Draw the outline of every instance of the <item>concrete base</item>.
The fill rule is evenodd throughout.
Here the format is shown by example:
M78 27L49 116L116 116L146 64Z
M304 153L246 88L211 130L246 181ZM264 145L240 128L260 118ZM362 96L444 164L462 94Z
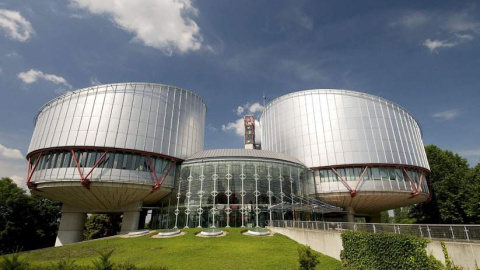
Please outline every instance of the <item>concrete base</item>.
M346 215L347 219L347 222L352 223L356 222L355 221L355 212L353 208L354 207L348 206L350 207L346 207L345 209L347 213Z
M124 211L122 221L121 230L121 234L125 234L134 231L138 230L139 223L141 215L142 207L142 202L138 202L130 205L126 207L124 207Z
M62 205L62 214L61 218L58 232L56 240L55 246L62 246L67 244L79 242L83 240L83 233L85 221L87 216L85 212L74 207L67 205Z
M308 245L314 250L334 258L340 261L340 253L343 248L343 244L341 238L341 233L335 230L327 231L292 228L270 227L266 227L274 232L282 234L301 244ZM456 266L460 266L467 270L475 270L480 263L480 243L458 242L444 242L450 258ZM426 247L426 251L428 255L432 255L444 264L445 264L445 260L441 245L441 241L431 240Z
M310 246L314 250L336 259L340 261L340 253L343 248L341 233L334 231L309 230L305 229L272 227L271 227L266 227L272 231L284 235L301 244Z

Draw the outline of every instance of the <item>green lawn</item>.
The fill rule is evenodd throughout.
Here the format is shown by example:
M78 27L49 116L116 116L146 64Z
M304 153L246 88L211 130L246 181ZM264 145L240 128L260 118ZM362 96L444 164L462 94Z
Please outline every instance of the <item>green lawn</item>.
M93 260L97 259L99 251L106 251L114 249L112 260L116 263L134 263L137 267L158 266L165 266L169 269L274 269L298 269L298 262L297 243L282 235L276 234L272 236L249 236L240 234L244 229L232 228L223 230L230 232L226 237L204 238L194 236L202 229L187 229L185 235L171 238L151 238L147 236L132 238L122 238L118 237L75 244L57 248L51 248L23 253L19 258L27 260L33 266L48 266L63 258L69 258L79 265L91 266ZM319 254L321 263L316 269L340 269L340 262L323 254Z

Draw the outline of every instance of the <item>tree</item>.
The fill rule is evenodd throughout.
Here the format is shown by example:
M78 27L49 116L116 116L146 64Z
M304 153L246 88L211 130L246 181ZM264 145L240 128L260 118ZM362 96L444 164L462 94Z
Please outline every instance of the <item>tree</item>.
M412 224L416 222L416 219L414 218L409 218L409 215L411 207L409 206L405 206L407 207L402 207L395 209L394 208L394 212L393 223L408 224Z
M101 238L107 236L115 235L119 231L120 227L120 214L91 214L87 219L85 225L84 235L86 240Z
M467 177L467 204L466 211L469 218L472 223L480 223L480 163L479 163L472 169L471 169Z
M24 190L20 189L10 178L2 178L0 181L0 254L9 253L19 249L28 250L52 246L54 244L58 227L58 221L60 217L60 205L47 199L30 196L26 194Z
M469 216L465 210L468 204L466 200L467 196L466 192L467 176L469 172L469 166L466 159L448 150L443 150L434 145L427 145L425 148L430 166L431 172L429 177L433 186L432 200L428 203L418 204L412 207L410 211L410 217L416 219L418 223L464 223L470 221Z

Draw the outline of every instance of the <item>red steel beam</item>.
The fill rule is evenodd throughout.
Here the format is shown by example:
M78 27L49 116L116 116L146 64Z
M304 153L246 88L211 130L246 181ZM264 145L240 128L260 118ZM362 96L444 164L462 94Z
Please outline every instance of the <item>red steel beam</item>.
M76 167L81 178L81 182L84 187L88 189L89 189L89 187L90 181L84 178L79 165L77 158L73 149L70 150L75 163Z
M109 151L105 151L102 156L98 159L97 160L93 167L92 167L90 171L85 177L85 179L89 179L88 178L96 167L97 167L104 158L108 152Z
M26 181L26 183L29 188L36 189L36 184L31 182L31 178L32 178L34 172L35 172L39 162L43 154L44 153L40 153L34 164L33 169L31 169L30 159L29 157L28 164L28 171Z
M335 168L332 167L331 169L340 179L344 185L349 191L352 196L352 189L344 179L335 169ZM352 198L354 196L353 194Z
M148 156L147 155L147 159L149 163L150 169L151 170L154 177L155 183L154 187L160 183L158 179L158 176L157 176L155 168L152 162L150 157Z
M352 199L356 194L358 187L360 183L363 179L364 175L368 168L368 167L367 165L361 174L354 189L350 192L351 194Z
M161 186L166 179L166 178L171 170L176 164L176 162L172 160L170 165L167 171L160 181L155 183L155 184L152 189L151 193L155 192L156 190L160 189ZM155 180L158 181L158 178Z
M408 198L413 198L419 195L418 188L415 184L414 182L404 167L402 167L403 172L405 173L411 184L412 188L411 194L413 194ZM424 174L421 174L421 178L423 175Z

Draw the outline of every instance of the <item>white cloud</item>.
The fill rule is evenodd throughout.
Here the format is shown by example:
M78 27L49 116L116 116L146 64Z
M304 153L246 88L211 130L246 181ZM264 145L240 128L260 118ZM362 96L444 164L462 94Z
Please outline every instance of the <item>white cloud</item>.
M460 151L460 154L463 156L480 156L480 149L472 149L474 150L470 150Z
M90 80L90 84L93 86L100 85L101 83L98 79L97 77L91 77Z
M238 106L237 109L234 110L238 116L243 115L244 115L244 113L248 114L252 114L254 115L258 113L262 112L264 107L258 102L251 104L248 102L242 106Z
M248 109L250 113L254 114L262 112L264 108L260 103L257 102L255 103L251 105L250 105Z
M452 109L453 110L448 110L440 112L433 114L433 117L442 120L451 120L459 116L459 114L460 114L458 110Z
M256 118L255 121L255 139L256 143L261 143L261 132L262 132L260 124L257 119L262 111L264 107L258 102L251 104L247 102L247 103L242 106L238 106L235 111L237 115L242 117L233 122L231 122L221 126L222 131L226 132L233 131L237 135L244 138L245 129L243 116L248 115L252 115Z
M18 12L5 9L0 9L0 26L8 37L14 40L17 40L23 42L27 41L33 35L34 31L29 21L28 21Z
M217 128L211 124L208 124L207 127L210 131L214 132L218 131L218 128Z
M422 12L418 11L412 11L407 14L403 16L397 21L396 21L390 25L394 26L401 25L406 27L409 28L415 28L426 23L429 19L428 15Z
M11 148L8 148L0 144L0 157L11 159L22 159L24 158L20 150Z
M61 84L71 89L72 87L67 81L67 80L62 77L53 74L49 74L43 73L44 72L38 70L30 69L30 70L26 72L22 72L17 75L19 79L20 79L26 84L31 84L35 82L40 79L46 80L58 85L59 84Z
M222 131L229 132L227 131L232 131L237 135L241 137L244 137L245 133L244 120L245 119L241 118L234 121L236 122L231 122L226 125L222 125ZM262 143L261 142L261 138L262 130L260 124L258 120L255 120L255 142L258 144Z
M241 119L237 119L235 122L231 122L226 125L222 125L222 131L234 131L236 135L241 136L243 137L244 135L245 130L244 127L244 122L243 118L239 118Z
M9 177L11 179L12 179L15 184L20 188L24 189L29 194L30 194L29 190L26 184L25 177L22 177L17 175L14 175Z
M245 110L243 106L238 106L236 110L236 114L238 115L242 115Z
M474 38L474 36L470 34L456 34L456 36L459 40L470 41L468 40L473 40Z
M478 35L480 34L480 21L472 14L476 14L475 7L471 6L462 10L456 11L429 13L421 11L410 11L392 23L391 26L402 26L412 31L417 31L416 35L430 36L434 35L439 37L432 39L433 38L425 39L422 45L429 49L430 52L438 53L438 49L445 48L452 48L472 40Z
M12 179L18 186L26 190L28 190L25 183L25 177L21 177L27 174L27 161L25 158L19 159L20 158L13 159L0 157L0 178L4 177L8 177Z
M7 53L4 55L8 58L16 58L21 56L15 51L13 51L8 53Z
M478 34L480 31L480 23L475 17L470 15L472 9L468 8L459 12L452 14L445 19L444 17L445 24L444 27L451 32L463 32L470 31L474 32Z
M140 1L120 0L105 0L101 1L93 0L70 0L79 8L85 9L94 14L107 14L121 28L135 35L134 40L143 42L147 46L161 50L170 55L175 52L184 53L191 51L199 50L202 46L202 37L200 34L200 29L192 17L198 15L198 10L192 6L191 0L144 0Z
M440 48L447 48L456 46L459 43L455 42L451 42L444 40L434 40L426 39L423 44L426 47L432 52L437 52L437 49Z

